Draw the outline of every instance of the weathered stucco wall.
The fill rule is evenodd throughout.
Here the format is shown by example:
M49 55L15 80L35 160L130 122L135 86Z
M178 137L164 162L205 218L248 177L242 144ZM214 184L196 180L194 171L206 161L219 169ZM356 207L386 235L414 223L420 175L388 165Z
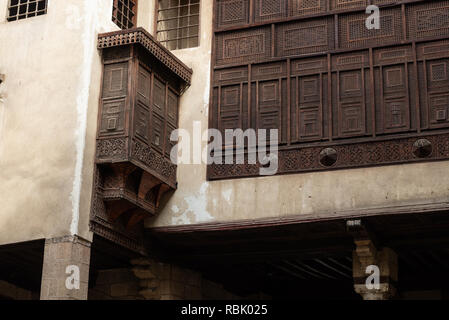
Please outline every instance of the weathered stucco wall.
M447 203L449 196L449 162L411 164L304 174L211 182L206 182L206 165L179 165L178 170L178 189L168 202L161 214L155 219L147 221L147 227L154 227L213 222L227 222L235 220L245 220L287 218L292 216L313 214L328 217L340 214L356 214L366 209L377 209L382 212L383 208L431 204ZM192 85L181 99L180 114L180 127L192 132L193 122L200 121L203 129L208 127L208 105L209 101L212 23L212 1L201 1L201 45L197 48L173 51L179 58L194 70Z
M138 5L137 26L145 28L146 30L152 34L154 33L155 20L156 16L154 13L156 9L156 0L147 0L145 1L140 1L139 0Z
M88 231L88 221L92 183L92 170L94 158L96 123L101 77L101 61L96 45L97 34L118 29L111 21L112 0L49 0L48 13L42 16L11 22L6 22L6 16L8 0L0 0L0 73L5 75L0 106L0 244L73 234L86 238L92 237Z

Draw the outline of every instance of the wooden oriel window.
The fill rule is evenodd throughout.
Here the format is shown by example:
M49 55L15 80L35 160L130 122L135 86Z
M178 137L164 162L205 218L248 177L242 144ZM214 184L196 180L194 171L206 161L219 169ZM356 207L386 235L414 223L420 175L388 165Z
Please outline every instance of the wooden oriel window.
M103 237L129 249L140 252L144 251L143 240L143 219L158 214L163 195L177 189L176 165L171 160L170 154L175 144L170 138L173 131L178 128L179 97L191 83L192 70L186 66L142 28L130 30L122 30L99 35L98 48L102 49L103 73L103 83L99 109L96 154L95 180L92 201L91 230Z
M121 29L128 29L132 28L136 26L137 18L137 6L138 0L114 0L112 18L113 22L117 24Z
M8 14L7 21L14 21L28 18L45 14L47 13L47 0L10 0L8 7Z
M174 50L179 49L195 47L199 45L199 20L200 0L159 0L157 12L158 16L157 21L157 39L170 50Z

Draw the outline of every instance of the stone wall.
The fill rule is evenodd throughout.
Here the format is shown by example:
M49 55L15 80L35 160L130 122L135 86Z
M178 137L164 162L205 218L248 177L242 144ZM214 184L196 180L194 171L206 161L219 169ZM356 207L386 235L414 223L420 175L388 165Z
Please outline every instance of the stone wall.
M145 299L154 300L227 300L241 298L224 289L223 285L204 279L199 272L174 265L147 259L139 259L133 261L134 266L133 271L136 276L140 279L140 293Z
M139 288L138 280L130 269L120 269L100 270L95 276L93 287L89 289L88 300L141 300L144 298L139 295Z
M218 284L202 278L200 273L173 265L154 261L142 260L136 260L134 269L128 269L124 268L120 269L100 270L94 275L88 297L89 300L140 300L144 299L149 300L228 300L239 299L240 297L225 290L222 284Z

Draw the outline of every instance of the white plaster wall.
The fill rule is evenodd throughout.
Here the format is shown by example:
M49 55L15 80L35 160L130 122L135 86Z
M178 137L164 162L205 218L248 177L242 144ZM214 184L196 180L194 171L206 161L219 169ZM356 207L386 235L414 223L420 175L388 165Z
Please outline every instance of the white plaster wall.
M5 74L5 81L1 88L0 122L0 244L10 243L35 239L55 237L68 234L76 234L89 239L88 220L92 183L92 172L94 157L96 124L101 72L101 61L96 46L98 33L116 30L116 26L111 22L112 0L48 0L48 14L13 22L6 22L7 0L0 0L0 74Z
M137 25L138 27L142 27L144 28L153 35L154 33L154 25L155 21L154 20L156 16L154 13L156 9L156 1L158 0L142 0L138 2L138 6Z
M146 227L177 226L187 224L196 224L212 222L226 222L242 220L273 219L281 219L293 216L314 214L323 217L328 217L347 212L355 213L368 209L377 209L381 211L385 208L417 205L438 204L447 205L449 198L449 162L425 163L312 173L210 182L206 181L206 165L178 165L178 189L168 202L157 218L146 221ZM201 36L200 47L173 52L194 71L192 85L180 100L180 127L192 132L193 121L200 121L203 129L207 128L210 79L212 20L212 0L202 0L201 5Z

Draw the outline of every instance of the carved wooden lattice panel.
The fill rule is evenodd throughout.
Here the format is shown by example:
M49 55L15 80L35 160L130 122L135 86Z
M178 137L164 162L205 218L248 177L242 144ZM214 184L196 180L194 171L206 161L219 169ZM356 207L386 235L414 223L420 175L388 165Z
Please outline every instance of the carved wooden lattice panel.
M441 147L442 138L449 128L449 0L426 1L360 0L277 0L215 0L215 26L210 127L221 129L279 129L280 155L280 173L335 169L371 165L447 159L446 147ZM258 175L257 166L245 165L209 165L208 174L210 179ZM380 6L380 29L366 29L366 7L371 4ZM410 156L401 151L393 160L386 155L393 147L412 152ZM420 152L424 146L432 152ZM435 143L439 143L441 148L437 153ZM333 161L326 161L331 153Z

